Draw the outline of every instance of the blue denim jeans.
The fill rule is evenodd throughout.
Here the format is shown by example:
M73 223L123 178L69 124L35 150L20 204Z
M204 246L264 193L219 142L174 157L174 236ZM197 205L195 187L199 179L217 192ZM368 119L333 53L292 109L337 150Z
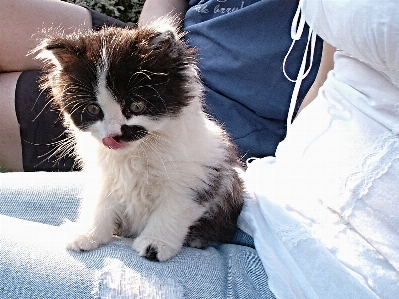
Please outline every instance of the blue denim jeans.
M69 298L168 298L274 298L268 286L268 279L253 244L252 238L241 231L237 234L234 244L224 244L203 249L185 248L175 257L164 263L152 262L138 256L131 246L131 239L116 238L109 244L89 252L76 253L66 250L63 245L64 237L58 226L66 219L74 221L79 205L79 195L82 189L81 173L14 173L0 174L0 299L15 298L22 299Z

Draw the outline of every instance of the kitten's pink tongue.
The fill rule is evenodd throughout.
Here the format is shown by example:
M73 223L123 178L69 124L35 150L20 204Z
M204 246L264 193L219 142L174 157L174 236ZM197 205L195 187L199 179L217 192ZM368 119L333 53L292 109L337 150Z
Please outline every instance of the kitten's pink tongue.
M112 137L106 137L102 139L103 145L111 149L119 149L124 147L125 145L125 143L123 142L119 142Z

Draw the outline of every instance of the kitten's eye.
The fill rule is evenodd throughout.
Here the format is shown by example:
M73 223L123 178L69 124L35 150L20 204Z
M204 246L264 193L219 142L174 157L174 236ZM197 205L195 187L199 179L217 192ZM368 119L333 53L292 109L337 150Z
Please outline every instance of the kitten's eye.
M129 108L131 112L135 113L139 113L143 111L145 108L145 103L143 101L139 101L137 102L133 102L131 103Z
M98 116L101 112L101 108L96 104L92 104L94 103L90 104L86 106L86 110L90 115L94 116Z

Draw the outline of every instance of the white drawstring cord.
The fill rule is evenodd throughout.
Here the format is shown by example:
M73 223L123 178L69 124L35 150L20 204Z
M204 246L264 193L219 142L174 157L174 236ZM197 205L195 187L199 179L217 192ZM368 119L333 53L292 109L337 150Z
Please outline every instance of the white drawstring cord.
M304 1L302 0L299 3L295 14L291 25L291 30L290 34L292 39L292 42L288 51L284 58L283 65L283 71L285 76L288 80L292 82L296 82L296 80L290 78L289 76L286 72L286 63L289 56L295 44L295 42L301 38L304 29L305 23L305 21L301 14L302 2Z
M286 72L286 63L289 56L295 44L295 42L301 38L305 25L305 20L301 12L303 1L304 0L300 0L296 13L295 13L291 27L291 37L293 40L289 49L284 59L283 64L283 71L286 78L290 81L295 83L290 103L290 105L287 117L287 132L291 124L296 105L300 87L302 82L310 72L313 63L313 59L316 41L316 34L309 27L308 37L306 47L299 71L296 80L291 79ZM305 71L308 53L309 45L310 43L310 60L308 69Z

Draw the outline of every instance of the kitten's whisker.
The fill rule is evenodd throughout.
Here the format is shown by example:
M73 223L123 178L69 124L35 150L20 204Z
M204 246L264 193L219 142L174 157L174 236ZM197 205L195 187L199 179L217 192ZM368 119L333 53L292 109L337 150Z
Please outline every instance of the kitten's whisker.
M94 98L95 96L91 88L79 83L79 84L75 82L76 83L70 83L65 85L64 88L64 92L74 94L78 93L82 93L82 95L86 95L88 97Z
M158 133L154 132L150 132L152 133L149 133L151 137L157 139L158 141L160 140L165 142L169 144L170 145L172 145L172 142L168 139L164 137Z
M132 74L129 79L128 84L128 85L136 83L134 82L136 81L131 82L134 76L136 77L134 79L135 81L140 74L140 72L136 72Z
M168 162L174 162L172 163L168 163L169 166L170 165L174 165L175 167L175 162L176 162L172 155L168 152L170 151L168 147L169 146L163 145L162 142L158 142L161 141L165 142L169 144L172 144L172 142L166 139L160 135L156 133L150 133L150 134L149 138L145 138L144 141L145 146L147 146L157 157L161 162L166 173L169 179L169 174L168 169L164 160L165 154L169 157L169 158Z
M148 103L147 99L141 95L136 93L132 93L133 95L137 97L142 99L142 100L147 102Z
M146 71L142 70L135 73L138 74L143 74L147 79L151 80L151 78L147 73L146 75Z
M55 146L45 154L38 156L38 158L44 158L41 162L36 165L36 167L39 166L47 160L48 161L53 158L55 158L54 161L54 166L58 163L64 158L68 156L74 157L76 156L75 151L75 139L72 135L68 134L69 135L66 135L64 139L50 143L45 144L43 145L51 146ZM39 144L34 144L37 145L41 145ZM75 163L77 163L76 160Z
M47 100L46 104L44 106L34 119L32 121L38 120L37 119L50 104L51 106L51 104L54 99L50 98L52 99ZM43 89L42 89L39 94L31 110L33 110L33 107L38 103L39 97L43 94L45 90Z
M81 103L80 101L76 100L77 101L70 102L66 105L63 107L63 111L70 107L71 106L72 106L69 112L69 114L73 114L77 111L82 107L83 107L88 104L86 103Z
M150 160L148 155L146 151L141 147L139 147L140 151L145 155L146 166L145 171L146 169L146 184L149 184L149 179L150 175L149 170L150 172ZM144 157L139 157L142 158Z
M151 84L137 85L133 86L130 90L134 91L135 90L142 88L147 87L153 88L153 86L159 86L167 83L169 81L167 80L168 81L157 83Z
M158 98L162 101L163 104L166 109L166 111L168 111L167 107L166 102L156 89L153 86L149 85L147 86L145 86L151 88L156 93Z
M141 70L132 74L131 78L129 80L129 83L135 84L139 83L146 78L150 80L152 80L152 77L149 75L162 76L167 76L167 74L166 73L154 72L147 70ZM139 75L144 75L144 76L140 81L136 83L134 80L132 83L131 80L135 75L135 81L137 77L139 77Z
M169 74L165 73L157 72L153 72L149 70L141 70L141 72L146 73L148 73L152 75L166 76Z
M157 149L151 141L152 140L146 139L145 139L143 143L148 148L154 153L161 162L163 166L165 172L168 179L170 179L169 173L165 163L162 157L162 155L161 153L157 151Z
M149 84L138 85L138 83L139 83L145 79L144 77L138 82L133 82L131 90L134 90L139 89L145 87L156 86L166 84L169 80L168 78L166 81L157 83ZM147 77L150 79L148 80L152 80L152 78L151 77ZM163 74L166 76L167 76L167 74Z
M73 144L69 145L70 144L64 144L59 147L60 148L55 149L51 152L50 152L46 155L40 156L43 157L47 156L47 159L52 159L50 158L56 157L55 162L58 162L63 158L67 156L73 156L74 151Z
M135 73L131 76L136 75L135 79L134 80L131 84L135 86L133 87L135 87L141 82L146 79L146 78L150 80L151 80L151 78L147 78L146 75L144 73L144 77L141 77L141 78L137 83L136 80L138 78L140 78L140 76L138 75L142 74L141 72L137 72ZM129 81L130 83L130 80Z

